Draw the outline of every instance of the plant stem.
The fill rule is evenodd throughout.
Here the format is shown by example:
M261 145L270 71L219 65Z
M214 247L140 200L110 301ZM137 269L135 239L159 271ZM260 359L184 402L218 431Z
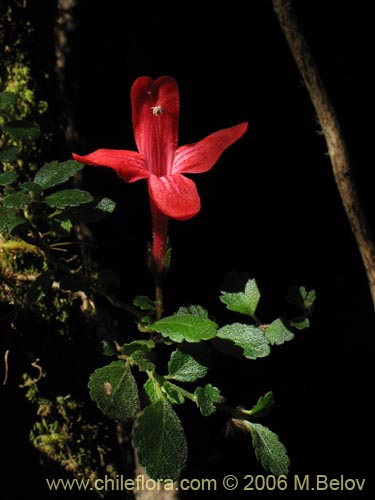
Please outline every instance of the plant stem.
M161 281L161 277L159 276L155 276L155 298L156 316L156 320L162 319L161 318L163 314L163 295Z
M362 206L351 170L348 151L339 122L308 44L305 38L290 0L272 0L274 8L282 30L301 74L314 107L326 141L335 179L342 201L359 249L366 272L374 307L375 307L375 248L370 229Z

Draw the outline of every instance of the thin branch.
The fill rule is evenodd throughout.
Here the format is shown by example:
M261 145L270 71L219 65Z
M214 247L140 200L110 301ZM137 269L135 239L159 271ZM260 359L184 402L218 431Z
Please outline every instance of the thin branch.
M374 308L375 306L375 248L370 229L362 206L351 170L348 151L339 122L310 49L298 21L290 0L272 0L275 11L281 27L303 79L309 94L325 137L335 179L342 201L359 249L367 275Z

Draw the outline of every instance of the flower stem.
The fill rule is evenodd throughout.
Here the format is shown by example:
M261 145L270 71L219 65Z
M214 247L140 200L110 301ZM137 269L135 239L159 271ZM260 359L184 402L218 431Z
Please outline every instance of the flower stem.
M165 258L167 250L168 217L161 212L159 210L151 200L151 208L153 231L152 257L155 268L155 273L160 274L162 273L165 267Z

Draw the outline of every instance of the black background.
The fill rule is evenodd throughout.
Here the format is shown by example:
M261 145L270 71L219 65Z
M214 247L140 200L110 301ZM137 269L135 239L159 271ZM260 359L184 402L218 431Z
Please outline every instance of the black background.
M84 154L100 147L134 149L129 92L136 77L170 75L178 80L181 100L180 144L192 143L219 129L248 120L250 126L246 136L228 149L210 172L194 177L203 203L200 214L188 222L171 222L170 235L173 253L172 270L165 281L166 310L171 313L181 303L200 303L219 319L233 321L217 298L223 278L228 271L245 271L256 278L263 294L259 314L266 321L284 312L287 287L302 284L317 291L317 300L310 330L299 333L292 343L275 348L269 358L252 362L234 362L219 358L214 379L232 405L252 405L260 395L271 389L276 397L276 409L265 423L278 433L292 460L291 475L324 474L330 477L366 478L365 493L309 492L307 498L369 498L372 486L370 458L373 443L372 370L374 314L365 273L336 188L326 147L306 92L269 1L231 2L225 4L157 3L149 4L112 1L80 0L77 9L78 26L68 69L79 140L76 153ZM354 172L372 227L374 222L371 173L370 105L371 30L365 2L313 0L295 2L298 15L340 119L350 151ZM122 298L129 299L136 293L152 293L152 280L145 266L145 251L150 229L146 183L125 184L109 169L85 169L84 186L95 194L111 196L118 203L116 212L93 232L101 245L96 257L104 267L112 266L122 278ZM189 439L190 457L184 477L220 478L233 473L241 479L247 474L265 474L255 458L248 438L225 438L225 415L204 419L186 405L179 411ZM28 450L19 457L27 477L20 491L47 495L42 473ZM269 492L228 493L228 498L302 498L289 487L287 493ZM45 35L42 25L36 33L36 46L42 46ZM50 493L53 498L75 497L73 493ZM17 434L17 422L11 422L10 434ZM206 493L198 492L181 498L199 498ZM41 10L32 15L44 17Z

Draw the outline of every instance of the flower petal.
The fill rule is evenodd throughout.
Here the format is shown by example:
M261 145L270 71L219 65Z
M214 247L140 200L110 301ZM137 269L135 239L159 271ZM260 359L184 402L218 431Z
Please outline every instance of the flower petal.
M180 173L202 173L210 170L217 161L225 149L242 137L248 128L247 122L215 132L200 141L196 143L179 147L176 152L172 172L173 174Z
M200 209L200 200L195 183L191 180L179 174L160 177L153 175L149 178L149 191L150 197L160 211L169 217L179 220L186 220L192 217L198 213Z
M138 152L123 150L99 149L89 154L81 156L74 153L72 155L76 161L89 165L105 166L113 169L125 182L134 182L138 180L146 178L150 175L143 157Z
M154 81L148 77L141 77L136 80L131 89L132 115L134 135L138 150L144 157L151 173L160 176L170 174L178 141L179 94L177 83L173 77L163 76Z

